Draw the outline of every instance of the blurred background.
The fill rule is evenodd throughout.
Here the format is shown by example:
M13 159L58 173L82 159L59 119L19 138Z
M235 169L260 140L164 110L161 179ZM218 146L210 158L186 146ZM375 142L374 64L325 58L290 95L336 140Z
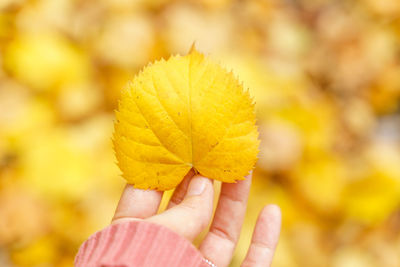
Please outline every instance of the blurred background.
M236 73L256 98L259 129L262 138L260 158L257 166L246 220L232 266L238 266L245 255L256 216L265 203L278 203L283 211L283 231L273 267L400 267L400 1L396 0L247 0L199 0L195 1L141 0L0 0L0 266L9 267L40 266L71 266L78 247L88 236L109 223L124 183L116 164L111 144L114 112L121 87L148 62L177 53L185 55L195 40L198 50L208 54Z

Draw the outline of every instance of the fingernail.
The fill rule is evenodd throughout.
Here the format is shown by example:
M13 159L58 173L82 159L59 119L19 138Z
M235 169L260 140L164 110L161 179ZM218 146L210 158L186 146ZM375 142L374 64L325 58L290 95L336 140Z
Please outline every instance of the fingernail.
M191 196L200 195L204 192L206 186L207 180L206 178L198 176L195 177L191 179L193 180L190 182L187 194L187 196Z

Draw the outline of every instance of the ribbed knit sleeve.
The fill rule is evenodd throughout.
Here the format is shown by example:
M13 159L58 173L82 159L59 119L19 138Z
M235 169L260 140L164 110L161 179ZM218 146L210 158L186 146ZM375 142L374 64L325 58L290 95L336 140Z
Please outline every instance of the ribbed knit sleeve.
M197 267L208 267L212 266L204 259L199 251L188 240L163 226L143 221L132 221L111 225L101 231L97 232L82 244L75 259L75 267L82 267L162 267L174 266Z

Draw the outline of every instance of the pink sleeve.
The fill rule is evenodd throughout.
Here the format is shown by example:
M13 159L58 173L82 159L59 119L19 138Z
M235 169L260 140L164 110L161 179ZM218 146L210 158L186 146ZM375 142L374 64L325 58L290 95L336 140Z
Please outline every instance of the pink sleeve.
M194 247L192 243L165 227L147 222L141 221L131 221L112 225L96 233L83 243L75 259L75 267L140 267L144 266L149 267L173 266L198 267L207 267L214 266L204 259L199 251Z

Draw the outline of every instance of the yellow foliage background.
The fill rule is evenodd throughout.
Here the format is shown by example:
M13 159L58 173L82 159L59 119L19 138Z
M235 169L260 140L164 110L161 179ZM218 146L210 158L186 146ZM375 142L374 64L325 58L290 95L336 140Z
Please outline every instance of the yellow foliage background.
M337 1L333 0L246 0L201 0L195 1L131 0L1 0L0 5L0 266L71 266L78 247L88 236L109 223L124 183L116 164L111 144L114 113L119 93L124 84L148 62L177 53L186 54L194 40L199 51L207 53L237 74L256 99L258 122L262 140L260 158L257 165L246 220L232 266L238 266L245 253L257 214L265 203L278 203L283 209L283 231L273 267L396 267L400 265L400 2L396 0Z

